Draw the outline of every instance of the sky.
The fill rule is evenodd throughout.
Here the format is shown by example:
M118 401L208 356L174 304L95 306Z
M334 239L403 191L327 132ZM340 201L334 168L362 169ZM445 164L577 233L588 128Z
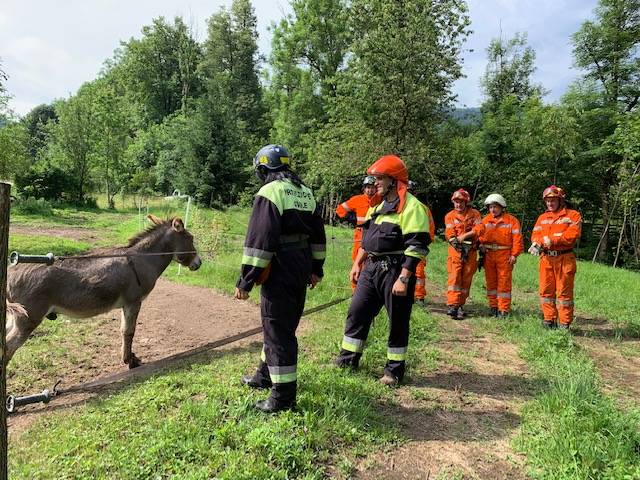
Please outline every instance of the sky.
M181 15L193 27L197 38L202 41L206 36L206 20L222 6L230 6L230 0L0 0L0 65L9 78L5 86L12 98L9 105L18 115L24 115L37 105L73 95L84 82L94 79L120 42L140 35L141 28L160 16L170 19ZM550 102L558 101L570 83L581 74L572 67L570 37L586 19L592 18L597 0L468 0L473 32L465 45L463 70L466 76L455 84L454 91L458 96L458 106L480 106L482 99L479 81L486 67L486 48L493 37L511 38L516 32L527 32L529 41L537 55L534 81L541 83L550 93L545 99ZM258 20L259 50L268 56L271 40L269 26L291 11L287 0L253 0Z

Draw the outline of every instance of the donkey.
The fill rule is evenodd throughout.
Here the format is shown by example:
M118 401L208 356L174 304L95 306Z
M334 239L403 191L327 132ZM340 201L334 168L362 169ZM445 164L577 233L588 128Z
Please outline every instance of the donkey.
M103 249L87 253L85 257L115 256L110 258L78 258L56 259L52 266L37 264L19 264L8 269L7 288L7 298L11 306L7 310L7 364L13 355L45 317L53 318L58 312L76 318L87 318L121 307L122 361L131 368L139 366L141 361L132 351L132 344L141 303L153 289L157 280L173 259L192 270L197 270L202 262L194 247L193 237L185 228L181 219L175 218L165 221L149 215L153 226L129 240L129 246Z

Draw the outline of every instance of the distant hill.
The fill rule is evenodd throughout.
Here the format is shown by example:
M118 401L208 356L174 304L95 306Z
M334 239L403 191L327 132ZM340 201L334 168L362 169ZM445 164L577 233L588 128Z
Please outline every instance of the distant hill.
M474 107L470 108L456 108L452 110L450 114L452 118L463 124L479 123L481 119L481 111L479 107Z

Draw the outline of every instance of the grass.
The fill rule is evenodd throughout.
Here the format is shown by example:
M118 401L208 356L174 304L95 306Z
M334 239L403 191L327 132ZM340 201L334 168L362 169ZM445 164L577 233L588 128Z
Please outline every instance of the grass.
M339 345L348 302L303 318L300 361L299 410L271 417L256 414L250 406L263 395L238 386L238 377L254 368L259 352L256 346L217 352L181 368L163 373L81 407L45 416L25 432L11 438L10 471L13 478L302 478L351 477L359 460L405 440L392 417L384 414L396 401L393 392L381 387L376 378L382 373L386 344L386 317L384 313L374 324L360 371L355 374L338 371L330 365ZM601 390L596 367L568 334L542 331L537 317L537 259L522 255L514 275L516 317L504 325L482 317L471 321L476 331L494 331L520 346L521 354L543 387L522 413L522 427L513 446L526 456L532 478L549 479L640 479L639 413L619 409ZM180 272L173 264L165 274L170 279L230 293L237 278L248 211L234 208L224 212L193 208L189 223L205 262L198 272ZM609 318L624 330L633 332L638 321L638 274L580 262L576 284L576 297L578 313ZM308 294L307 309L350 293L345 276L349 266L351 230L339 227L327 229L329 240L325 280ZM437 317L414 309L407 375L409 380L433 372L442 358L436 346L441 334ZM68 212L46 224L81 225L112 232L106 239L122 242L140 228L137 208L124 211ZM28 368L55 371L61 367L45 355L50 346L73 330L81 342L90 340L90 330L78 332L74 324L60 322L48 324L46 334L32 338L16 355ZM444 286L446 245L434 244L427 269L430 280ZM181 212L182 206L152 205L151 212L164 218ZM482 274L474 281L473 298L484 305ZM408 386L408 395L416 401L429 401L421 390ZM42 239L36 253L52 250L51 239ZM455 469L441 472L441 478L461 478L462 473ZM28 238L11 238L23 250ZM474 362L473 351L462 357L465 364ZM19 372L25 385L29 383L29 371ZM38 222L34 217L19 217L21 223ZM254 290L249 301L258 302L259 292ZM82 248L76 243L56 248ZM53 351L50 358L57 358L61 351Z
M265 394L251 392L239 385L238 378L255 366L259 353L256 347L225 352L178 370L164 373L82 408L54 414L41 419L25 432L12 439L10 450L10 469L12 478L266 478L324 478L328 475L348 478L358 458L399 440L399 433L393 421L383 415L381 405L394 402L392 392L378 383L385 357L386 321L377 321L371 335L372 342L360 372L353 374L336 370L330 363L339 345L347 304L343 304L305 318L308 334L301 339L299 405L298 412L269 417L256 413L250 405ZM228 292L235 281L239 268L241 238L233 235L246 227L247 211L233 211L228 214L197 209L192 216L200 250L206 245L206 262L196 274L183 272L178 276L175 266L167 272L167 276L186 283L201 284ZM308 295L308 307L321 304L349 291L345 277L349 262L349 252L346 248L344 255L329 260L325 280ZM426 314L421 311L422 327L418 321L414 330L416 338L412 361L419 365L418 353L434 340ZM37 365L43 346L29 341L18 354L24 355L23 360ZM126 220L118 225L119 235L130 234L135 225ZM331 234L348 242L351 231L339 228ZM252 302L258 299L258 291L252 293ZM46 365L52 372L56 365Z
M22 254L45 254L49 252L53 252L57 255L71 255L81 253L91 248L90 244L83 242L44 235L32 235L12 234L9 238L9 251L17 251Z

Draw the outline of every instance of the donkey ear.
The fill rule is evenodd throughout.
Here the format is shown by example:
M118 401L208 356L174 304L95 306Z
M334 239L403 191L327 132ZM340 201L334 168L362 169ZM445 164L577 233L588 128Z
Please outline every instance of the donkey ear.
M151 214L150 213L147 217L147 219L151 222L156 225L161 225L159 224L164 223L159 218Z
M175 231L179 232L183 232L185 229L183 221L179 218L174 218L172 221L172 227Z

